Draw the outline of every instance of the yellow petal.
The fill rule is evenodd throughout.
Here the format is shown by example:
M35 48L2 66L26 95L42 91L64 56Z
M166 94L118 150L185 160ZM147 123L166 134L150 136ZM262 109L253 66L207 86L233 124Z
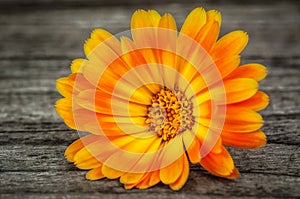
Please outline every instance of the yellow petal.
M222 18L221 13L219 11L215 10L210 10L208 11L207 12L207 21L216 21L219 25L220 26L221 26Z
M161 16L156 11L152 10L147 11L143 10L137 10L133 15L131 21L131 29L132 37L135 43L138 48L155 48L157 47L157 29ZM155 53L153 53L151 49L147 50L149 52L147 56L143 53L144 56L147 61L149 60L149 56L150 56L155 59Z
M62 96L71 98L72 96L73 90L73 86L68 77L62 77L64 78L60 78L56 80L56 88L58 91Z
M160 169L160 177L161 181L165 184L169 184L173 183L178 179L182 172L183 168L183 163L184 159L182 155L180 158L179 158L175 161L169 165L165 167Z
M85 145L84 143L94 141L93 136L87 136L83 137L77 140L70 145L68 147L65 152L65 157L66 157L68 161L73 162L74 160L74 158L77 152L81 150Z
M112 143L120 149L111 155L105 162L106 165L109 165L115 169L123 171L129 173L144 173L149 171L153 169L157 164L155 160L158 154L159 146L160 143L157 141L161 141L159 138L158 140L156 135L149 138L139 138L128 136L123 136L117 139L112 140ZM122 183L130 184L135 183L139 182L130 182L126 181L126 176ZM120 161L123 162L121 165L119 163Z
M193 39L195 39L201 29L206 22L206 11L202 8L195 8L195 9L190 12L190 13L186 18L184 22L180 31L181 34L184 34L192 38Z
M161 17L159 13L157 11L153 10L147 10L149 11L141 10L136 10L132 16L131 23L131 29L139 28L152 27L157 27Z
M168 13L166 14L161 17L159 22L158 27L163 28L170 29L176 31L177 29L176 22L171 14Z
M183 158L183 167L182 172L179 178L173 183L169 185L171 189L176 190L178 190L182 188L186 182L188 178L189 174L189 164L186 156L184 153Z
M91 34L91 38L89 38L86 42L84 46L84 49L86 56L89 56L92 51L101 44L102 44L108 47L117 53L120 53L120 48L119 41L111 34L105 30L101 29L95 29Z
M78 168L83 169L91 169L96 168L101 166L102 164L100 161L100 159L95 157L95 153L90 153L87 143L83 143L85 142L82 143L86 146L79 151L78 151L74 157L74 162Z
M124 184L136 184L140 182L144 176L144 173L126 173L120 177L120 182Z
M63 98L56 101L55 107L56 111L61 118L63 118L64 121L67 125L68 126L73 129L76 129L76 127L73 115L72 100L71 98Z
M105 177L102 172L102 167L98 167L96 168L95 168L91 170L86 173L86 178L90 180L97 180L101 179Z
M118 178L124 174L124 172L120 171L118 171L109 167L105 165L103 165L102 168L102 172L104 175L106 177L110 179L114 179Z
M72 73L81 73L81 68L84 62L85 61L87 60L83 59L80 58L78 59L73 60L71 66L70 66Z

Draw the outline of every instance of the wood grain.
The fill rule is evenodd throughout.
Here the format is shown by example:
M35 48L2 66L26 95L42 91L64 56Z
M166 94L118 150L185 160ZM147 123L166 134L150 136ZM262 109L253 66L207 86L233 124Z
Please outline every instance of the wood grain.
M86 181L84 177L85 173L66 161L63 154L66 147L79 136L77 132L70 130L55 113L54 104L60 97L55 88L55 79L69 74L69 65L72 59L83 56L82 45L92 29L99 27L104 27L113 33L117 33L128 30L131 14L136 8L157 9L162 13L167 12L173 13L180 26L188 12L193 8L200 5L199 1L141 1L67 0L58 1L54 0L1 0L0 5L0 173L0 198L153 198L157 199L168 198L293 198L300 198L300 69L300 14L297 1L248 1L244 4L235 0L227 1L214 1L206 0L201 3L208 9L219 9L223 15L222 35L236 29L244 29L250 36L250 43L243 53L242 63L256 62L265 64L269 72L267 78L261 82L260 88L270 95L271 102L268 108L261 112L265 121L263 129L268 137L268 143L265 147L254 150L229 149L241 174L239 179L232 181L215 177L207 173L198 165L192 165L189 179L182 191L174 192L162 184L147 190L125 190L117 180Z

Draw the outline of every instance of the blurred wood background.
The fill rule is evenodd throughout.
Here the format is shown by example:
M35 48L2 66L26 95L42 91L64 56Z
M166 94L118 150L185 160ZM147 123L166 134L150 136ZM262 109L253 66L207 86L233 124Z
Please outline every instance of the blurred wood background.
M0 0L0 198L169 198L268 198L273 197L300 198L300 51L300 1L266 0L239 1L213 0L146 0L85 0ZM227 180L211 176L199 166L193 166L188 181L183 189L175 193L166 186L161 184L147 190L125 190L117 180L86 181L84 177L85 171L81 171L66 161L63 155L66 147L78 137L77 133L69 129L56 114L53 106L56 100L60 97L55 88L55 79L69 74L69 65L72 59L83 56L82 46L92 30L98 26L115 33L128 30L131 15L136 8L156 9L161 13L168 12L172 13L180 26L190 10L198 6L221 11L223 16L222 35L233 30L242 29L248 32L251 40L242 55L242 63L257 62L265 64L268 68L270 74L261 84L261 89L270 94L271 104L262 114L265 120L264 130L268 137L268 143L264 148L253 150L230 149L237 167L241 173L241 177L235 181Z

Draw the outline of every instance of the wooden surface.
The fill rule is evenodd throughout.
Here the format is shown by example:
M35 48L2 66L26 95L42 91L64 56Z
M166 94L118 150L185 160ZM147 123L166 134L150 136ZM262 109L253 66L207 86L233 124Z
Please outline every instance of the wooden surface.
M232 1L213 1L205 0L203 4L186 1L182 4L178 1L166 3L155 1L137 4L143 0L111 2L104 1L54 0L41 1L27 0L1 0L0 5L0 198L157 198L222 198L227 197L236 198L279 197L300 198L300 49L300 15L298 1L248 1L246 5ZM166 186L161 184L147 190L124 190L121 184L116 180L87 181L84 177L85 171L81 171L66 161L63 155L65 148L78 137L77 133L67 128L54 111L53 106L56 100L60 97L55 88L55 80L68 74L70 61L75 58L83 56L82 45L92 29L96 27L104 27L113 33L128 30L131 13L137 8L156 9L162 12L172 12L180 25L188 12L193 8L202 5L209 9L219 9L223 15L222 34L237 29L243 29L250 34L250 42L243 54L243 62L258 62L267 65L270 74L261 84L261 88L271 96L271 105L262 113L266 123L263 128L268 137L268 143L264 148L253 150L230 149L236 164L241 173L241 177L235 181L227 180L211 176L199 166L192 166L188 182L180 192L173 192ZM85 4L81 8L80 3Z

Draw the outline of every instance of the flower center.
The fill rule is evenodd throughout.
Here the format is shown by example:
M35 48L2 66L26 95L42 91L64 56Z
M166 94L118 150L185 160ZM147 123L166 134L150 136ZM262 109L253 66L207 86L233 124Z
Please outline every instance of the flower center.
M181 133L188 129L191 129L194 123L194 118L192 115L192 104L181 91L174 91L174 92L167 88L163 88L157 93L153 95L152 99L152 103L148 109L148 117L145 122L149 125L149 130L156 133L160 137L165 141L168 141L176 136L176 135Z

